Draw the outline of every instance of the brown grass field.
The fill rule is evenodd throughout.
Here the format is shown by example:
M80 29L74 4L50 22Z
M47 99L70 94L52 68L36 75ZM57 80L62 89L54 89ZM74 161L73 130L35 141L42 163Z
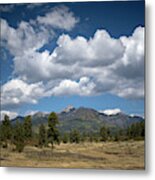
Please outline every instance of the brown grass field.
M145 169L144 160L144 141L128 141L124 142L117 142L95 143L90 143L70 144L66 144L56 145L52 153L51 148L46 148L40 149L36 147L28 146L25 147L24 152L20 153L14 152L10 149L1 149L1 166L10 167L10 166L19 167L37 167L60 168L84 168L107 169L141 169L141 170Z

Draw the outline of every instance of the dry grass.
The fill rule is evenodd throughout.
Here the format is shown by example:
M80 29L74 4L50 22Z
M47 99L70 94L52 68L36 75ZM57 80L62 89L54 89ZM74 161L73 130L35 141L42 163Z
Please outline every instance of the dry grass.
M41 149L34 147L28 146L25 148L23 153L12 152L11 150L1 149L1 166L37 167L43 167L66 168L88 168L111 169L144 169L144 141L131 141L129 142L118 142L96 143L92 143L70 144L63 144L56 146L52 153L50 148L45 148Z

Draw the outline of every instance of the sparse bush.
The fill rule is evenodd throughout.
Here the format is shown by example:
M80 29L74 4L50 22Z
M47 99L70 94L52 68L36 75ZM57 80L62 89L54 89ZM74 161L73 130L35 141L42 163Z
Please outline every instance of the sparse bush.
M109 133L109 129L107 127L103 126L102 128L101 126L100 133L101 141L107 141Z

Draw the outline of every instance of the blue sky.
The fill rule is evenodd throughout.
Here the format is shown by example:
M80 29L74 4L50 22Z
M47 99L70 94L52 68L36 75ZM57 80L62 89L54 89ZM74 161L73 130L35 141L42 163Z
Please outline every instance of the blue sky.
M1 12L1 42L2 46L1 53L1 84L2 88L1 107L1 113L6 113L13 117L18 114L23 115L32 111L55 111L59 112L70 104L76 107L84 106L94 108L98 110L113 109L119 109L126 113L144 115L144 1L125 1L121 2L101 2L69 3L22 4L14 5L8 4L0 6Z

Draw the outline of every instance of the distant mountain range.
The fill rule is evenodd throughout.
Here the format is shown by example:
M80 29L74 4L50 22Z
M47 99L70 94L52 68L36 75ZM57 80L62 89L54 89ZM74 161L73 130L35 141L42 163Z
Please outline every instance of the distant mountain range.
M131 116L120 112L116 114L108 115L102 112L99 112L93 109L89 108L82 107L78 108L77 109L72 106L69 106L62 111L63 112L57 113L59 120L59 128L60 132L64 133L64 132L68 131L68 132L73 129L77 129L81 132L98 132L101 126L105 125L111 128L123 128L123 129L128 127L132 124L138 122L144 121L144 118L143 118L139 116ZM40 124L44 124L46 127L47 123L49 114L40 112L38 112L33 115L32 116L32 122L33 128L37 131L38 128ZM19 116L12 120L13 125L16 121L17 121L17 119L22 122L24 119L24 117Z

